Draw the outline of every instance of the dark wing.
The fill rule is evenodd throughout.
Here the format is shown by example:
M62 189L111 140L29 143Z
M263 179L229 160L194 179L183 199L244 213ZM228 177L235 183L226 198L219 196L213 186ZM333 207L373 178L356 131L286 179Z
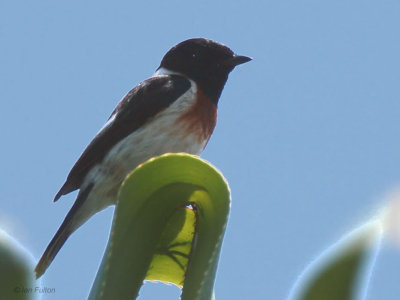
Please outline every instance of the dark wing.
M101 162L113 146L143 125L158 113L167 107L177 99L189 89L191 85L190 81L184 77L176 75L164 75L149 78L141 83L128 93L121 101L114 110L105 126L95 137L82 154L71 170L65 183L55 197L54 201L57 201L61 196L80 188L81 184L88 173L93 166Z

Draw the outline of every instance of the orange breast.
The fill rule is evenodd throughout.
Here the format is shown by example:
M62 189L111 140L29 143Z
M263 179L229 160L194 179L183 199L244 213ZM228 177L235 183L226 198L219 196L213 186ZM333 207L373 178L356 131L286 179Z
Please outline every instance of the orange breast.
M215 104L209 99L202 90L198 87L196 95L196 101L192 107L177 120L177 122L184 126L184 130L188 130L188 131L197 135L200 143L208 141L212 134L216 124L217 116L217 108Z

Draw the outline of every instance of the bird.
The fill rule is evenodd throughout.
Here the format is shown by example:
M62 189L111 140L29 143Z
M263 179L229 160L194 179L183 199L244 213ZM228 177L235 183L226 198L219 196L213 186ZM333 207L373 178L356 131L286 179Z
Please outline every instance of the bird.
M176 44L164 55L159 66L153 76L140 83L122 98L104 125L85 149L70 171L65 182L54 198L54 203L62 196L79 189L76 200L56 233L45 250L35 269L36 279L42 276L70 235L96 213L111 205L115 205L119 188L125 177L139 165L151 158L162 154L183 152L199 156L206 146L216 125L218 103L229 74L236 66L251 61L250 57L235 54L230 48L223 44L206 38L192 38Z

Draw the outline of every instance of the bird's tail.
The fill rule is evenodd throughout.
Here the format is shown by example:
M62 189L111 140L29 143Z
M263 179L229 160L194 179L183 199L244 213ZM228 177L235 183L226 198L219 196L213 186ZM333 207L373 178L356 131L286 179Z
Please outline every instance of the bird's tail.
M54 259L57 254L68 238L73 231L70 230L67 218L66 218L50 242L38 263L35 269L36 278L41 277Z
M54 259L57 254L66 241L69 237L87 218L82 219L77 217L79 210L91 191L93 184L89 184L85 189L81 190L74 204L71 209L68 213L60 227L50 242L38 263L35 269L36 278L41 277Z

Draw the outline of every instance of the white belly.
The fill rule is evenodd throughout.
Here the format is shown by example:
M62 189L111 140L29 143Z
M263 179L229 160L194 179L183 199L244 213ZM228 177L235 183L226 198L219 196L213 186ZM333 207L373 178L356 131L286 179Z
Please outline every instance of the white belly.
M155 156L170 153L186 152L195 155L200 155L206 145L207 141L200 142L197 135L191 134L187 134L187 130L175 122L181 113L190 107L196 91L193 83L190 89L162 113L158 114L156 118L146 123L146 125L132 133L114 146L106 156L102 162L94 167L92 169L85 178L81 188L84 189L89 183L94 183L94 185L87 199L86 199L76 217L76 228L78 227L95 213L107 207L116 203L119 187L126 176L140 164Z

